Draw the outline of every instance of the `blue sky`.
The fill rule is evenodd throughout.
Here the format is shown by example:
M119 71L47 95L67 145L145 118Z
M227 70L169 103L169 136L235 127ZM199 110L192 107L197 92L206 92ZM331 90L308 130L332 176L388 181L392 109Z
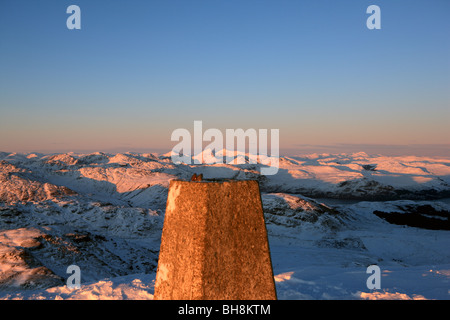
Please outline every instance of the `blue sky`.
M280 148L291 151L306 146L335 146L364 145L439 145L448 145L450 112L450 2L443 0L394 1L364 0L343 1L251 0L49 1L3 0L0 4L0 151L43 152L100 150L134 151L170 150L175 143L170 141L171 132L177 128L193 129L193 120L203 120L203 128L253 128L280 129ZM68 30L66 7L76 3L81 9L81 30ZM368 30L366 7L376 3L381 9L381 30Z

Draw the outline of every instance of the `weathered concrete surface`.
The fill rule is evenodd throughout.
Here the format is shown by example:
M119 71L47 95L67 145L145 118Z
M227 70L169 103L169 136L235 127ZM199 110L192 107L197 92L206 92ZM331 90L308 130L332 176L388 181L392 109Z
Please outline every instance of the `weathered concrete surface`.
M276 299L276 292L258 181L249 181L197 182L173 180L170 184L156 279L154 299L198 300L229 299L241 300L264 299Z

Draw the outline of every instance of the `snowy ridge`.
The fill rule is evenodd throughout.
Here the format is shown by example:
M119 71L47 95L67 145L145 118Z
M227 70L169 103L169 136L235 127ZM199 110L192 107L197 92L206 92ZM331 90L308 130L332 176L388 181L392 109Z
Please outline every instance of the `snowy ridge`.
M123 154L108 154L100 152L89 154L61 154L51 155L29 154L9 154L3 152L1 156L3 160L0 166L0 178L6 181L5 176L17 171L11 179L20 177L19 172L32 172L36 179L57 186L63 186L76 192L97 194L100 198L116 193L122 194L158 185L167 186L169 180L176 178L187 179L194 173L203 173L205 178L258 179L264 192L275 192L296 193L311 197L349 198L363 200L434 199L441 197L450 197L450 159L438 159L423 157L386 157L378 155L372 156L362 153L332 155L328 154L315 154L291 157L280 157L278 174L271 176L263 176L259 174L262 165L258 156L235 153L236 164L175 165L171 162L170 153L164 155L127 153ZM210 151L206 150L192 159L207 158L211 156ZM219 159L225 154L226 150L215 153L215 159ZM249 163L250 158L254 159L257 163Z

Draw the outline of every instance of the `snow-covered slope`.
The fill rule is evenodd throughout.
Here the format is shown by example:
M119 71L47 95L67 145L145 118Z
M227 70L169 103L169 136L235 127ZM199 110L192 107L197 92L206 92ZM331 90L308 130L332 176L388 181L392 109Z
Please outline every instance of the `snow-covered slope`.
M2 152L0 156L0 297L8 299L148 299L152 296L169 181L173 179L189 179L193 173L202 173L206 179L258 179L260 184L278 295L279 299L343 299L402 298L449 299L448 284L450 279L449 222L450 202L435 200L450 193L450 159L370 156L363 153L331 155L327 154L280 158L280 171L274 176L259 175L260 164L174 165L168 155L126 153L122 154L108 154L100 152L89 154L14 154ZM375 263L382 268L382 290L372 291L366 288L366 267ZM81 270L82 289L74 290L65 287L67 266L77 264Z
M450 185L450 160L419 157L399 157L369 156L364 153L344 154L339 155L317 154L299 157L281 157L280 162L280 170L278 174L269 178L265 185L265 189L285 192L298 193L313 197L322 197L371 200L418 199L449 197Z

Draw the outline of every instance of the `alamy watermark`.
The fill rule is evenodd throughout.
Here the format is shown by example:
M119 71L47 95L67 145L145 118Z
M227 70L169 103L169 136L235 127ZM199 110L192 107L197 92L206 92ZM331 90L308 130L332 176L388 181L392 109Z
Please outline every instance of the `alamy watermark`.
M366 25L369 30L377 29L381 29L381 10L379 6L375 5L371 5L367 8L366 12L367 14L371 14L366 21Z
M381 270L379 266L375 265L369 265L366 271L367 274L371 274L368 278L366 282L366 284L367 288L371 290L376 289L381 289Z
M68 288L73 289L80 289L81 285L81 270L79 266L75 265L71 265L67 267L66 273L72 275L68 277L66 284Z
M80 30L81 28L81 8L77 5L71 5L66 8L66 13L71 15L66 19L66 25L69 30L75 30L73 29ZM369 30L377 29L381 29L381 10L379 6L375 5L370 5L366 10L366 14L371 14L366 21L366 25Z
M77 29L77 30L81 29L81 10L79 6L75 5L69 5L71 6L67 7L66 13L71 15L67 18L66 23L67 28L70 30Z
M244 131L243 129L226 129L224 134L219 129L211 128L203 132L203 125L202 121L194 121L193 137L188 129L180 128L173 131L171 137L171 141L180 141L172 148L171 157L174 164L217 164L221 163L226 164L254 164L261 163L261 175L273 175L277 173L279 168L279 129L270 129L270 157L268 154L268 139L269 133L267 129L248 129ZM204 149L202 143L206 141L210 142Z

